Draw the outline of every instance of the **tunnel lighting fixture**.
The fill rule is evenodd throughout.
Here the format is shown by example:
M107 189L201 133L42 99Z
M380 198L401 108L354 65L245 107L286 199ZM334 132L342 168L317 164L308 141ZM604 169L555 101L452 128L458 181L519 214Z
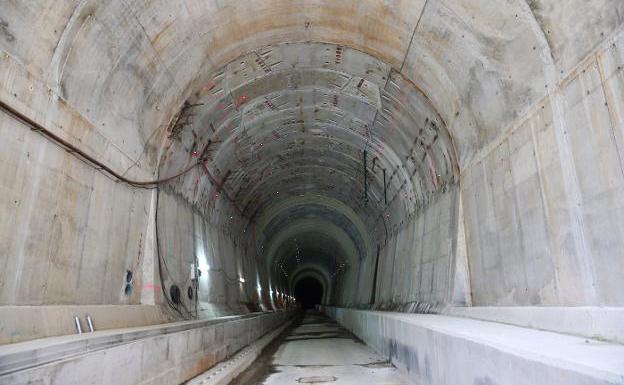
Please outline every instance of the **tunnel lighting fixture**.
M241 283L245 283L245 279L241 277L239 279L240 284Z

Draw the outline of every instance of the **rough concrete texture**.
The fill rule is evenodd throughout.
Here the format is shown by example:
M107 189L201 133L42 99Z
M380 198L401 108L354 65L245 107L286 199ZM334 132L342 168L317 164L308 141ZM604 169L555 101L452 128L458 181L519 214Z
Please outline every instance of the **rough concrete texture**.
M451 316L464 317L503 323L542 330L546 330L592 338L597 340L608 341L624 344L624 329L621 322L624 318L624 309L620 307L533 307L526 306L520 307L505 307L501 306L491 307L458 307L452 306L444 309L442 314Z
M179 384L203 372L285 322L293 315L289 312L275 312L246 317L229 317L207 321L193 321L147 327L98 332L76 336L60 337L9 345L0 348L0 384L7 385L30 384L45 380L49 383L70 384Z
M74 317L78 316L83 330L88 331L87 314L91 317L95 330L103 330L161 324L176 319L160 306L150 305L98 305L95 306L0 306L0 344L15 343L44 337L68 335L76 333Z
M328 307L324 311L409 375L410 380L418 384L478 385L493 384L499 385L548 384L624 384L624 347L620 344L609 343L496 323L436 315L422 315L367 311Z
M216 365L212 368L189 381L184 384L188 385L228 385L252 365L257 365L257 360L272 342L276 340L285 330L291 326L292 320L262 337L237 353L231 358Z
M562 83L559 93L543 101L488 153L484 153L472 166L465 169L462 180L468 245L471 267L473 302L480 305L622 305L624 291L612 289L622 281L618 278L624 271L624 261L616 256L623 245L622 223L623 217L621 193L624 187L622 162L621 123L619 94L623 84L620 70L622 59L620 46L624 43L624 35L619 35L586 60ZM554 115L553 98L560 98L563 109ZM573 168L574 173L567 178L565 167ZM566 126L561 127L557 120L562 120Z
M264 355L246 371L240 374L231 384L236 385L274 385L304 383L360 384L408 384L407 380L383 357L375 353L346 330L327 317L316 313L307 313L300 324L288 331L262 354Z
M276 256L262 252L274 234L256 226L274 205L303 196L303 212L310 212L312 200L329 209L304 233L313 239L328 222L347 230L360 255L349 256L340 240L330 248L335 259L320 258L316 268L337 279L332 299L344 304L368 305L373 285L368 278L378 265L383 282L400 282L400 290L381 284L378 305L413 302L435 307L453 294L458 195L464 199L472 298L479 305L622 305L621 290L613 290L614 280L623 271L613 256L618 242L617 210L621 172L618 99L619 49L622 3L611 0L557 4L534 2L404 1L310 2L255 1L244 4L188 1L172 4L164 2L14 2L2 4L2 99L134 178L146 178L178 169L199 156L209 159L206 172L199 167L167 188L170 208L190 203L181 222L161 223L166 250L176 261L167 282L188 283L190 264L207 239L218 239L215 254L222 258L223 272L244 274L251 287L241 290L222 276L203 284L212 290L201 299L209 313L239 312L243 302L274 304L271 291L287 291L291 282L280 274L283 262L257 267L256 260L290 260L288 247ZM3 253L10 272L1 280L3 304L137 304L160 286L152 274L135 274L138 288L129 298L122 293L125 270L140 271L153 246L151 194L114 183L5 117L4 178L21 182L5 185L4 211L16 213L3 222ZM595 133L592 152L577 145L589 123ZM362 150L368 148L367 183L363 183ZM302 218L291 205L286 226ZM189 231L180 234L171 229L184 221ZM327 254L327 249L308 249L307 254ZM337 210L331 199L341 202L348 210ZM384 247L377 265L376 244ZM38 19L44 28L26 28ZM581 14L585 23L572 21ZM408 283L418 278L417 289ZM440 223L427 223L434 216Z
M623 89L624 3L619 0L344 0L260 0L106 1L33 0L0 2L0 154L0 286L1 317L2 343L68 333L67 315L96 306L154 306L164 318L123 311L113 327L277 309L290 305L295 286L306 276L321 280L324 304L414 312L438 312L454 305L521 307L547 306L562 309L556 316L570 314L568 307L624 307L624 238ZM118 181L17 119L7 111L14 110L128 178L139 181L167 179L146 188ZM622 334L612 331L622 314L615 310L585 330L540 321L546 328L619 340ZM490 319L525 325L526 312L517 309ZM180 287L180 304L170 305L173 285ZM29 319L34 313L50 321L41 327ZM37 312L11 310L16 306L42 306Z
M384 244L382 271L386 273L417 241L409 233L437 202L453 187L458 168L462 173L461 195L466 199L468 249L476 304L622 304L610 283L621 267L604 270L602 261L613 253L600 246L619 236L592 212L609 204L588 186L610 186L612 203L617 205L617 170L621 168L617 147L615 102L604 107L599 97L617 98L617 44L598 51L593 69L579 77L574 74L589 64L578 62L619 29L621 4L611 1L570 6L517 2L475 5L460 1L316 4L256 2L244 5L185 2L178 4L127 2L64 4L6 3L3 7L3 40L4 94L6 100L108 160L109 147L127 159L113 163L135 175L153 175L158 164L162 172L176 170L196 156L209 157L210 179L198 169L170 188L177 193L220 226L231 221L227 238L249 227L273 201L310 191L340 200L361 216L369 231L360 238L376 238ZM2 295L6 304L117 303L129 300L119 293L124 269L141 269L149 194L113 184L115 195L101 176L69 159L52 167L61 173L43 172L39 166L6 177L30 182L30 199L14 184L4 201L33 235L47 234L46 250L29 250L28 240L12 237L6 241L11 274L3 279ZM408 260L399 282L424 274L419 287L380 297L384 302L447 301L448 283L439 279L453 264L454 246L442 252L443 240L421 240L430 247L416 261ZM580 164L594 165L597 156L575 149L574 126L582 127L583 105L595 118L588 117L598 131L595 148L613 147L613 152L601 151L602 163L615 170L610 182L584 181ZM540 111L553 117L550 131L565 130L550 158L527 164L519 159L529 131L543 132L527 122L540 119ZM368 294L358 298L352 288L374 264L374 245L367 249L358 242L360 256L342 259L346 269L340 302L365 304ZM4 151L8 173L29 161L29 149L47 166L62 155L29 133L22 150ZM482 272L499 276L521 261L521 270L536 272L532 262L547 261L544 252L550 252L551 266L572 266L555 276L553 267L530 278L510 277L499 287L485 284ZM498 155L509 161L487 171L488 180L507 175L515 161L523 166L512 174L513 195L502 183L488 184L477 172ZM182 282L196 247L164 231L170 242L188 249L169 249L184 262L172 275ZM221 280L217 303L236 303L252 301ZM109 250L88 242L87 228L105 234L125 249ZM370 186L360 186L360 149L370 147ZM84 288L77 280L85 274L98 275L103 268L110 276L101 288ZM490 242L479 221L507 231L515 239ZM43 186L54 186L59 196L73 196L87 207L66 207ZM50 215L46 230L27 226L34 212ZM572 7L592 21L592 28L580 29L567 9ZM171 120L177 124L161 159L161 143ZM488 194L501 201L470 198L487 186L499 186ZM32 31L21 22L32 19L46 20L46 27ZM248 278L256 275L267 292L269 278L252 266ZM352 191L337 191L333 185L350 177ZM233 251L243 258L236 268L255 258L256 252ZM83 124L62 125L63 114L69 113ZM548 127L544 138L536 133L533 146L547 146ZM528 184L531 180L545 190L540 200ZM89 214L106 212L107 199L115 204L108 218ZM235 195L234 205L215 198L223 189L223 195ZM301 40L333 42L280 45L276 43ZM47 282L57 271L73 279ZM390 189L390 204L379 203L383 191ZM574 102L574 87L582 87L582 102ZM382 168L388 172L387 188L380 186ZM575 290L568 283L580 279L586 284ZM496 244L515 245L505 254ZM11 128L15 141L26 134ZM349 31L348 25L363 25L367 28ZM369 195L365 206L360 198L364 189ZM113 268L88 263L87 257ZM311 165L310 158L330 163ZM119 236L104 227L113 224ZM585 206L573 207L582 196ZM324 215L325 220L336 221L335 215ZM449 203L452 218L457 204ZM268 166L278 161L285 163L277 168ZM599 279L607 289L593 286ZM517 237L516 227L527 229ZM306 189L304 180L315 180ZM112 255L126 255L125 262ZM129 212L129 219L116 218Z

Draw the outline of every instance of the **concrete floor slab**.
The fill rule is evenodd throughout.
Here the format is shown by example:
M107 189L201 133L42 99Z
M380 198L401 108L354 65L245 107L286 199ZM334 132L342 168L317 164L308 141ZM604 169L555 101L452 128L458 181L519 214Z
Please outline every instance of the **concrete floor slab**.
M249 369L235 380L232 385L242 384L251 385L278 385L311 383L316 384L356 384L360 385L375 384L410 384L394 366L383 357L373 351L345 329L324 316L316 314L306 314L300 326L294 328L280 339L279 344L270 349Z
M367 347L359 342L352 340L332 338L324 338L312 337L311 339L307 339L295 341L286 341L280 348L274 360L274 365L304 365L308 366L312 365L316 366L339 365L363 365L385 361L383 357L379 356Z
M343 366L310 367L281 367L279 372L266 379L262 384L267 385L280 385L304 383L347 385L348 384L369 385L390 385L409 384L397 374L397 369L391 366L371 369L362 366L347 365Z

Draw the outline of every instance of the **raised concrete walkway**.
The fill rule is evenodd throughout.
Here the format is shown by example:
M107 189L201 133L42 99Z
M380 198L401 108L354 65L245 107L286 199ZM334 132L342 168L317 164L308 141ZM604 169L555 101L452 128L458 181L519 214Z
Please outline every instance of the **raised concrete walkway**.
M406 373L412 382L425 385L601 385L624 384L624 345L586 338L485 321L448 316L368 311L329 307L324 310L329 315Z

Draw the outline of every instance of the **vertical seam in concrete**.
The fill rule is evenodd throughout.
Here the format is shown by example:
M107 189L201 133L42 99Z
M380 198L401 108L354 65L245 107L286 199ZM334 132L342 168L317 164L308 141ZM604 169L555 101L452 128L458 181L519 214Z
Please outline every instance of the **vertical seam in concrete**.
M155 290L156 290L154 257L155 253L155 240L154 236L155 226L155 222L156 198L157 190L152 190L149 205L149 209L146 224L145 239L143 247L143 258L141 262L142 278L142 284L141 293L139 301L142 304L146 304L155 305ZM146 288L149 284L149 295L146 291Z
M559 159L562 171L563 186L565 191L568 213L576 251L576 258L579 265L586 296L585 300L592 303L596 302L595 274L592 259L592 254L587 244L585 233L585 224L581 207L582 199L582 194L578 179L574 157L565 122L564 103L556 73L556 64L544 32L535 15L526 0L519 1L530 26L541 45L539 52L542 58L548 97L553 115L553 125L559 151Z
M482 163L484 185L485 185L484 191L486 196L485 201L489 203L486 207L487 213L486 221L492 221L494 230L500 228L496 215L496 204L493 192L491 190L491 185L489 176L494 174L484 160ZM498 258L497 264L502 263L502 258L501 241L499 236L496 236L496 254L495 258ZM486 299L486 304L491 305L498 304L500 299L497 295L501 293L496 293L493 298ZM504 271L499 274L503 280L503 286L506 292L507 287L505 279ZM484 262L482 265L484 274L483 277L488 277L488 272ZM496 299L494 303L490 303L492 299ZM490 293L488 292L488 298Z
M470 271L467 248L467 238L465 222L465 216L463 206L462 191L458 188L454 194L456 203L453 207L457 207L457 210L454 210L454 220L450 230L456 229L455 234L451 234L455 239L455 248L449 258L450 267L449 268L449 286L446 303L456 305L455 300L456 285L458 276L458 257L462 258L463 269L462 270L464 289L463 298L465 302L464 306L472 306L472 285L470 277ZM457 253L460 249L460 234L462 234L463 245L462 248L463 252L461 256Z
M548 241L548 251L551 256L550 260L552 264L554 277L553 278L555 295L557 296L558 302L562 302L558 292L559 282L559 274L556 262L557 255L552 252L557 248L553 244L553 236L551 232L551 223L549 213L549 207L547 197L546 197L544 176L542 172L543 168L541 158L539 154L538 141L535 131L535 124L529 120L529 125L533 149L534 158L536 163L538 183L539 185L539 191L542 207L542 214L545 226L546 234Z
M21 278L24 262L24 252L26 240L29 234L29 231L21 231L18 244L18 249L15 255L17 259L17 268L9 275L11 278L11 283L8 298L8 302L17 304L17 292L18 284ZM32 213L33 209L33 204L35 196L35 192L39 190L38 186L40 185L41 177L40 175L43 167L35 167L35 174L31 180L35 180L28 190L27 200L29 203L28 207L23 217L24 224L27 224ZM41 149L37 151L39 164L43 164L44 155L46 154L46 147L49 145L44 138L40 144ZM19 216L14 218L15 224L19 223ZM27 136L33 131L29 130ZM18 125L22 123L14 121ZM8 115L5 115L10 119L12 118Z
M447 226L447 239L451 239L451 242L448 242L447 255L448 264L447 269L446 291L445 300L448 303L452 303L454 287L455 287L454 277L456 276L456 266L458 242L457 239L457 234L459 230L459 218L460 203L458 200L457 205L457 210L451 210L451 214L449 226ZM457 229L457 230L453 236L453 229ZM455 205L451 205L451 207L455 207Z
M77 241L81 243L79 259L79 265L77 275L76 290L80 289L79 288L79 284L83 268L83 264L85 252L85 248L87 243L87 236L86 234L88 227L90 218L90 214L92 207L92 201L94 193L94 189L89 187L88 192L88 201L87 206L85 212L85 225L84 229L81 229L85 234ZM97 170L89 166L88 170L90 178L90 185L94 187L96 175Z
M41 298L44 303L46 302L46 298L48 286L48 283L51 277L49 270L52 263L51 261L55 256L52 255L51 245L49 243L48 246L46 258L46 262L48 266L47 273L47 277ZM65 179L65 173L61 172L57 179L54 192L58 195L62 185L66 183ZM58 222L58 218L60 199L57 199L53 212L55 213L57 220L50 224L50 234L55 233L52 231L54 224ZM59 163L63 163L64 159L68 154L64 151L58 155L60 158ZM40 167L37 167L37 173L39 173ZM33 191L37 191L39 189L33 189Z
M425 242L421 240L420 245L420 252L419 267L418 276L419 276L418 280L419 284L417 294L418 301L422 303L423 293L422 286L423 280L424 260L425 246ZM422 220L420 239L424 240L427 233L426 209L421 212Z
M514 204L512 208L514 215L515 224L517 228L515 237L513 241L517 241L521 252L521 258L523 261L522 265L523 267L522 271L525 282L525 289L529 289L529 278L527 269L530 265L527 259L527 251L525 245L526 240L522 224L522 213L520 213L521 202L518 196L518 184L516 180L512 158L512 146L511 139L512 135L510 135L506 141L507 145L507 156L506 160L509 164L509 172L514 185L512 189ZM530 293L529 291L526 292L530 296L524 299L527 303L532 304Z

